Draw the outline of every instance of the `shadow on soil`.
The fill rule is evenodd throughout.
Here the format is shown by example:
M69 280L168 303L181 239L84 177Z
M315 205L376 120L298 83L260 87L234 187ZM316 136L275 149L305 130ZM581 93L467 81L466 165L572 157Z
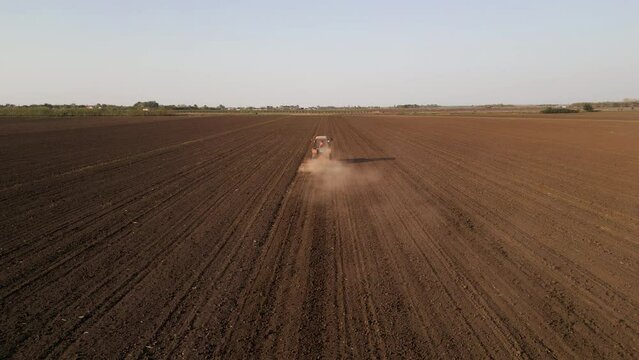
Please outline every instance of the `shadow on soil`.
M395 157L380 157L376 158L358 158L340 159L339 161L344 163L351 164L364 163L369 162L382 161L386 161L395 160Z

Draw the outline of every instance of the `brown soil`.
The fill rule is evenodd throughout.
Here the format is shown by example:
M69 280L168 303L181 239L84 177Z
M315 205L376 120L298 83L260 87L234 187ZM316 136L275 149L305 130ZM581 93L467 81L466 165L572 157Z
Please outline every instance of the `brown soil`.
M288 358L637 358L639 352L639 114L626 112L561 116L233 116L186 118L0 120L0 358L248 358L265 357ZM333 161L308 162L310 139L319 133L334 136Z

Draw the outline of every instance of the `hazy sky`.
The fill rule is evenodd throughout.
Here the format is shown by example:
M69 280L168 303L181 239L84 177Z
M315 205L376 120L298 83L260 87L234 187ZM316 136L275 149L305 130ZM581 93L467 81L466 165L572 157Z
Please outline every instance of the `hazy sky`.
M402 103L472 104L491 103L558 103L639 97L639 0L583 1L540 0L458 1L149 1L30 1L0 0L0 103L99 103L131 104L139 100L156 100L163 104L176 103L237 106L277 104L324 105L390 105Z

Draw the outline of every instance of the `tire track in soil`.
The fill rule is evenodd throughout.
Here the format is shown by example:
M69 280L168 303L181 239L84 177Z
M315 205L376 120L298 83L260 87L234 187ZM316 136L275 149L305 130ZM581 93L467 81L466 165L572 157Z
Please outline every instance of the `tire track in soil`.
M178 332L179 336L175 336L175 326L170 324L177 322L177 314L173 313L166 319L161 327L150 342L155 347L157 344L162 342L161 338L168 335L162 333L171 328L173 338L177 337L179 342L185 341L189 331L192 332L197 315L203 315L199 310L196 314L195 310L207 307L202 303L210 301L211 294L206 293L198 298L196 305L190 304L179 304L190 307L194 310L185 315L184 311L179 315L187 318ZM221 271L213 275L213 281L216 282L229 271L230 266L233 264L233 257L229 256L225 261ZM164 348L168 348L169 356L176 356L175 352L179 344L174 340L170 346L162 345ZM286 169L294 168L299 161L299 155L289 158ZM199 278L205 277L205 272L219 269L209 269L215 259L212 259L200 273ZM273 212L274 214L279 212L281 205L287 200L281 199ZM254 239L254 244L260 246L265 242L266 234L259 241ZM246 233L250 230L250 226L247 226L240 237L244 237ZM272 229L277 220L272 220L268 228ZM185 297L179 301L184 303L188 300L194 301ZM286 186L286 192L289 192L291 184ZM242 279L241 283L247 283L246 279ZM175 310L184 306L174 306ZM279 218L279 215L275 215L274 219ZM299 147L303 148L304 143Z

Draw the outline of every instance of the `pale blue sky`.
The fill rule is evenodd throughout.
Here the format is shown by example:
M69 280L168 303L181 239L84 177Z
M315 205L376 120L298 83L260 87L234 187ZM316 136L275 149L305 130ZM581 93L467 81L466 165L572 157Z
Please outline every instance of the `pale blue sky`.
M482 1L162 1L0 1L0 103L106 103L125 104L154 99L162 103L179 103L235 106L293 104L308 105L390 105L402 103L475 104L490 103L562 103L578 101L613 100L639 96L639 0L583 1L516 0Z

